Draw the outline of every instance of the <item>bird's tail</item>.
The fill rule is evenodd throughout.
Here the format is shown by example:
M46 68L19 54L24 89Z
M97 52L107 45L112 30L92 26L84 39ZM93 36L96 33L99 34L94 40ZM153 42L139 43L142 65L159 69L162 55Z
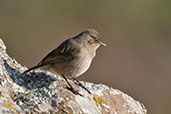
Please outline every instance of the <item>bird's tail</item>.
M41 67L41 65L37 65L37 66L32 67L22 73L23 74L25 74L31 71L32 70L36 69Z

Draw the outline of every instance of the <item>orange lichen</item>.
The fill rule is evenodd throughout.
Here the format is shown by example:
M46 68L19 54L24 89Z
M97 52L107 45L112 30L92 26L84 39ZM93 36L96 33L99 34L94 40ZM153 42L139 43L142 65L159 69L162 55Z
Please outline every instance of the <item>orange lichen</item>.
M73 110L69 107L68 108L67 103L68 102L64 101L60 103L59 104L58 109L61 110L57 113L62 114L65 112L68 114L73 114ZM64 112L63 113L63 111L64 111Z
M18 112L16 107L11 104L11 102L4 102L4 104L3 102L4 106L8 107L9 109L13 110L18 114L20 113Z
M103 104L108 104L104 101L103 97L95 96L93 96L93 99L96 103L96 105L101 105L99 106L103 107Z
M0 97L6 97L4 95L0 94Z

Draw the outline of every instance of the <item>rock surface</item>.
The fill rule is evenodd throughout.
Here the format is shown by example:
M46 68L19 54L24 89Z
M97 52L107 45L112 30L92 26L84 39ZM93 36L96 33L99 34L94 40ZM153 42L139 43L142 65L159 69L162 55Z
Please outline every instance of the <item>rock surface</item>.
M96 84L85 82L81 82L86 88L90 90L92 94L88 94L87 91L76 85L71 81L70 82L74 88L75 88L84 96L75 95L70 91L66 87L66 82L59 76L47 71L40 70L36 70L32 72L25 75L20 74L27 69L16 62L16 60L8 56L6 52L6 47L0 38L0 113L14 113L14 112L18 114L22 113L29 114L33 113L34 114L40 113L49 114L108 114L146 114L147 111L143 104L142 104L126 94L116 89L114 89L105 85L100 84Z

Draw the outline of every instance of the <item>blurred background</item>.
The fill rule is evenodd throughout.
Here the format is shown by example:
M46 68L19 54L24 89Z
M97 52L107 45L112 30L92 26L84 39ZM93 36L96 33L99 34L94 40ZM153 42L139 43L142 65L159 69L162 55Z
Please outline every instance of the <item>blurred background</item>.
M46 54L56 47L63 41L68 38L76 35L87 28L93 28L99 31L101 35L101 40L105 42L108 46L107 48L102 47L97 51L97 55L92 64L90 69L78 79L96 83L102 83L118 89L128 94L145 105L149 114L171 114L171 67L171 0L110 0L106 1L98 0L33 0L0 0L0 36L4 41L8 48L8 52L10 56L15 58L18 62L25 66L30 67L37 64Z

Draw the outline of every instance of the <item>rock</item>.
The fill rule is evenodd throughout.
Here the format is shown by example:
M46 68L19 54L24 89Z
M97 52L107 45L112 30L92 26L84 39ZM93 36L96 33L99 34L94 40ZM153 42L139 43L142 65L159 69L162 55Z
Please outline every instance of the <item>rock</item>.
M142 104L126 94L116 89L107 86L102 84L96 84L80 81L92 94L90 94L86 91L74 83L70 79L70 82L74 88L76 88L83 96L73 94L72 92L66 89L67 83L59 76L47 71L39 70L32 71L32 72L22 76L22 72L26 70L27 68L21 65L14 59L8 56L6 52L6 47L0 38L0 113L15 113L13 112L19 113L41 113L56 114L54 113L63 114L146 114L147 111L143 104Z

